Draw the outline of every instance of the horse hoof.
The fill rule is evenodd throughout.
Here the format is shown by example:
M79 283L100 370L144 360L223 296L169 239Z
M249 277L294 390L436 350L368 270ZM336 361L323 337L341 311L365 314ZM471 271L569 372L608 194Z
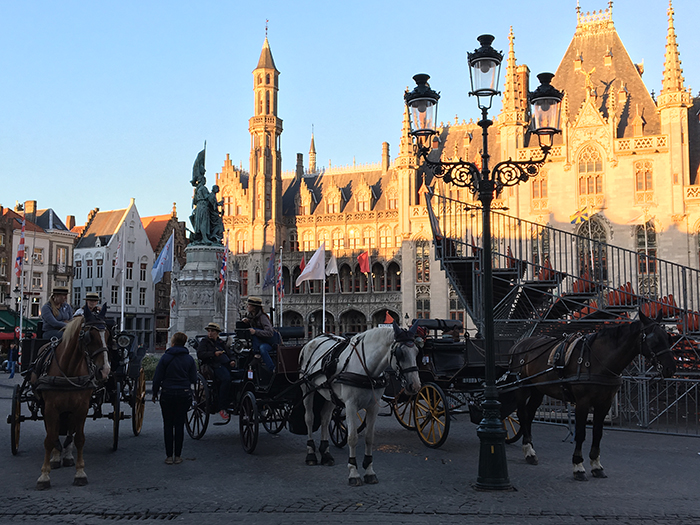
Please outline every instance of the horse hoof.
M364 482L367 484L376 484L378 483L378 479L375 473L371 475L365 474L364 478Z
M75 477L73 481L73 485L76 486L85 486L89 483L87 477Z
M538 460L537 456L533 455L529 456L526 456L526 462L531 465L538 465Z
M50 467L53 471L54 470L61 468L62 464L60 460L56 461L51 461L50 463Z
M360 486L363 484L361 478L357 477L351 477L353 478L349 478L348 481L350 486L356 486L354 487Z
M585 473L586 472L575 472L574 475L574 479L577 481L588 481L588 479Z
M322 455L321 460L321 465L329 466L333 466L335 464L334 459L332 455L328 453L326 453Z
M51 488L51 484L50 481L38 481L36 487L37 490L46 490Z
M602 468L600 469L593 469L591 472L592 476L596 478L607 478L607 476Z
M72 458L64 458L62 461L62 466L65 467L71 467L75 466L75 460Z
M318 465L318 461L316 455L314 454L308 454L305 461L307 466L314 466Z

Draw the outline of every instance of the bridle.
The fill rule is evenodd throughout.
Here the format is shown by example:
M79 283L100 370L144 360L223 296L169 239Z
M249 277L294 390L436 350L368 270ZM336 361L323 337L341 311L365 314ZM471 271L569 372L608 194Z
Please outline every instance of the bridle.
M654 322L648 326L643 328L641 332L641 354L645 357L650 358L653 366L658 369L660 369L664 366L659 362L658 358L663 355L669 353L673 353L673 349L669 346L658 352L653 351L649 345L647 339L653 337L655 333L648 334L646 329L654 330L658 327L660 327L659 323Z
M85 354L90 377L96 381L101 382L98 375L105 366L109 364L109 350L106 345L106 340L104 335L108 330L106 326L103 322L85 322L81 328L79 339L82 351ZM91 332L94 329L101 333L99 338L101 346L91 351L88 347L92 339ZM104 354L103 365L98 368L95 363L96 357L102 353Z
M415 345L415 341L399 341L395 339L391 346L390 356L390 360L389 364L394 371L395 377L401 382L402 387L406 388L408 384L406 374L418 372L418 366L414 365L406 368L401 367L401 360L404 355L404 346L411 347ZM397 365L394 367L391 362L392 358Z

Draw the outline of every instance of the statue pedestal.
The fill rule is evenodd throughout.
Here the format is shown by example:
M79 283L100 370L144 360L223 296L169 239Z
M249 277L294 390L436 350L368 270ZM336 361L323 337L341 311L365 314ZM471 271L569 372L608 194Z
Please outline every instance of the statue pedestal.
M228 287L228 322L230 331L238 317L239 291L238 273L231 265L229 260L228 285L219 293L220 274L225 248L221 246L190 246L185 249L187 261L185 267L176 274L171 290L171 314L171 325L169 329L169 339L176 332L184 332L190 339L196 335L206 335L204 328L209 322L216 322L225 331L225 317L226 293Z

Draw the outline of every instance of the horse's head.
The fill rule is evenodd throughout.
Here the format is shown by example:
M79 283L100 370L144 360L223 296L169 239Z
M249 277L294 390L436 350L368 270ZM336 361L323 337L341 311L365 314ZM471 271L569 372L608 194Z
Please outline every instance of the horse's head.
M415 343L416 333L418 326L416 322L409 330L400 329L394 321L393 325L394 331L394 343L392 344L390 364L397 374L403 386L409 394L416 394L421 387L416 360L419 349Z
M83 349L88 356L95 367L95 379L99 381L105 381L108 377L111 370L108 351L109 346L108 341L110 335L104 318L94 315L90 310L86 308L84 314L84 321L80 335L80 343Z
M639 318L643 325L642 332L642 337L641 352L646 358L651 360L653 366L655 366L663 376L667 378L673 376L676 368L676 364L672 349L673 345L672 338L660 323L662 316L660 311L656 319L647 318L640 310Z

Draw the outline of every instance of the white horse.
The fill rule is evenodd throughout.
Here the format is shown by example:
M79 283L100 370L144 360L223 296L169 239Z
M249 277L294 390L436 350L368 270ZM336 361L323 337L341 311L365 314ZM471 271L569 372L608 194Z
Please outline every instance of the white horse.
M418 349L414 342L417 323L409 330L402 330L394 323L393 327L378 327L354 336L349 342L343 338L326 334L316 337L303 347L300 356L300 374L304 380L301 386L304 397L305 417L308 435L306 464L311 465L318 464L313 436L314 408L315 391L322 395L323 401L321 412L321 439L319 449L322 465L334 465L334 460L329 451L329 424L335 405L345 406L347 415L353 415L362 409L366 410L365 454L362 466L365 470L364 482L371 484L379 482L371 464L375 424L380 400L386 385L385 371L391 367L402 382L409 393L415 393L421 388L416 359ZM356 456L358 418L347 416L349 457L348 462L350 486L362 486L362 479L358 472Z

